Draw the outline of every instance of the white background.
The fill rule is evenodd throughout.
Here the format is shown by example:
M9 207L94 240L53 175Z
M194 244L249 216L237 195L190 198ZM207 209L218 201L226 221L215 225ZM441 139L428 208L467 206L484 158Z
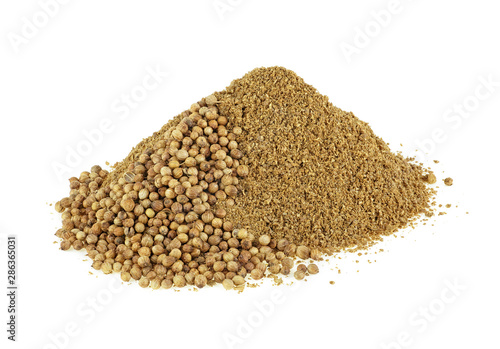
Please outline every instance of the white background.
M18 235L18 343L6 341L7 297L0 299L1 348L173 347L240 348L268 347L373 348L499 348L500 342L498 259L498 170L500 91L499 6L491 0L458 1L402 0L395 7L390 0L364 1L220 1L226 12L218 13L211 1L72 1L44 10L38 1L3 1L0 7L0 96L2 166L0 176L1 287L6 287L6 234ZM136 284L119 287L118 276L90 275L90 263L81 252L60 252L54 233L61 223L51 204L69 193L68 179L95 165L122 160L133 146L200 98L223 88L255 67L275 65L292 69L342 109L354 112L397 150L409 155L417 154L438 172L439 204L453 204L446 214L373 248L367 256L348 255L320 265L322 272L295 287L272 287L269 282L239 294L217 287L196 292L142 289ZM139 89L150 68L170 72L127 116L119 98ZM103 119L111 129L83 157L67 161L68 154L87 142L84 133L98 130ZM465 103L470 111L466 119L448 110ZM445 188L441 179L451 175L456 184ZM53 166L68 165L67 172L58 175ZM430 307L430 318L418 313ZM489 91L481 81L492 80ZM350 47L355 53L345 54L342 48ZM449 283L459 283L458 289L450 289ZM229 347L227 337L237 344Z

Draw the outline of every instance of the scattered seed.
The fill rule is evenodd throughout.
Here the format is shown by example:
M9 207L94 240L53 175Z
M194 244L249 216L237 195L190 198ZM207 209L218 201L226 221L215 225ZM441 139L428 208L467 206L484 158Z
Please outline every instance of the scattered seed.
M307 271L311 274L317 274L319 272L319 268L318 267L316 264L309 264L307 268Z

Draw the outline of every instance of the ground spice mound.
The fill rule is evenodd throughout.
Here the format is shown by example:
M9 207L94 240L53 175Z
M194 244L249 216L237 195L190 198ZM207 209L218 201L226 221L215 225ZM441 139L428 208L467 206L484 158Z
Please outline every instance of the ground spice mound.
M235 125L241 127L243 132L237 139L245 157L242 162L249 166L249 176L241 182L242 192L234 206L228 209L228 218L250 229L258 234L268 234L277 239L286 238L295 243L315 247L339 249L366 245L406 225L419 214L426 212L429 208L432 192L423 181L424 168L397 154L393 153L382 139L376 136L368 125L349 112L342 111L331 104L326 96L320 94L293 72L281 67L255 69L240 79L233 81L226 90L216 95L220 101L219 108Z
M366 247L381 237L412 222L421 213L430 214L430 198L433 193L427 186L433 174L390 150L382 140L375 136L367 124L331 105L328 100L291 71L275 67L257 69L235 81L224 91L203 98L133 148L129 155L109 172L97 165L70 180L70 194L55 204L55 209L62 214L62 227L55 233L61 240L61 250L86 250L94 268L106 274L117 272L125 282L136 280L141 287L166 288L194 285L199 288L219 283L226 289L242 289L248 281L293 274L298 281L319 271L315 264L298 264L295 259L321 260L323 252L329 253L351 247Z

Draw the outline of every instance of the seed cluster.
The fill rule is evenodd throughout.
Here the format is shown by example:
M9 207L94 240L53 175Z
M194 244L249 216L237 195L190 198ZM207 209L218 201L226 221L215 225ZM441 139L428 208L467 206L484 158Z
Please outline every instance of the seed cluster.
M55 235L62 238L61 250L85 248L93 262L93 267L105 273L120 272L123 281L138 280L140 287L165 288L193 285L199 288L215 282L222 283L226 289L243 286L248 273L254 281L263 278L267 270L272 274L289 274L293 264L291 257L310 258L308 247L291 244L285 239L278 241L267 235L257 237L246 229L226 219L226 210L216 204L232 207L238 194L241 180L249 175L249 166L239 163L243 155L235 139L243 132L239 126L231 127L227 117L219 114L215 96L210 95L181 114L180 122L155 136L149 147L141 147L132 156L133 161L125 161L111 174L97 166L75 178L70 179L70 195L56 203L56 210L62 213L62 228Z
M293 275L298 281L319 272L317 264L298 264L295 260L321 260L324 254L354 247L367 247L382 236L408 224L421 213L430 214L430 201L433 191L428 185L436 182L436 177L408 159L393 153L365 122L337 108L294 73L281 67L256 69L232 83L227 89L204 98L170 121L150 137L143 140L110 173L99 166L70 179L70 195L56 203L55 209L62 214L62 228L55 234L62 239L61 250L86 250L94 268L105 273L119 272L123 281L137 280L141 287L166 288L194 285L199 288L218 283L226 289L242 289L249 280L258 280L270 275Z

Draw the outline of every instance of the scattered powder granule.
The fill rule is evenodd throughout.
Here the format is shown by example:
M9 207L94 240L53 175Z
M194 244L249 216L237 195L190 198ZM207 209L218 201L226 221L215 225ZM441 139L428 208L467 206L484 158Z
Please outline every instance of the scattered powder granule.
M453 184L453 179L449 177L445 179L444 180L445 185L450 186L454 185Z
M431 173L429 174L428 174L424 176L424 180L428 182L427 183L431 184L435 184L437 180L435 175Z
M199 288L221 284L225 289L243 291L248 281L291 274L298 280L320 271L315 264L300 264L292 274L295 259L321 260L323 255L345 250L352 251L370 246L383 237L412 224L423 214L432 215L432 197L436 192L427 185L437 182L434 174L400 153L393 153L385 142L375 135L367 123L336 107L293 72L281 67L255 69L223 90L202 99L168 122L157 132L140 142L123 161L115 164L111 173L96 165L70 180L70 194L56 203L55 208L62 216L62 228L55 233L61 240L61 250L85 250L92 261L92 267L105 273L120 273L123 281L136 280L141 287L162 288L193 286Z

